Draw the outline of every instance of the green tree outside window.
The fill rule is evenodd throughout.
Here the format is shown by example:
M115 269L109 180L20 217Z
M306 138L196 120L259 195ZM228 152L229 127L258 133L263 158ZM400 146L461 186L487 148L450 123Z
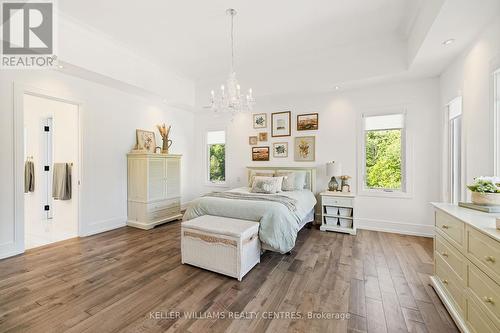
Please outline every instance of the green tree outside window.
M209 157L210 165L209 180L212 182L225 182L225 144L210 144L209 147Z
M394 130L374 130L365 132L365 149L366 187L371 188L398 190L402 190L402 171L401 130L397 129Z

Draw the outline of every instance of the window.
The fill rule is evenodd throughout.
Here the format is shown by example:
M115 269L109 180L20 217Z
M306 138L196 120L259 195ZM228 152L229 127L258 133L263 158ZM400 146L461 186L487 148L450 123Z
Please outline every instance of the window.
M368 116L364 116L363 120L364 126L363 136L364 144L363 172L364 186L365 190L392 192L406 192L405 171L405 132L404 128L405 118L405 114L387 114L389 115Z
M210 183L216 183L221 184L225 183L226 179L225 168L226 164L225 145L225 131L207 131L207 155L208 159L207 164L207 178Z
M495 170L496 176L500 176L500 68L494 74L494 127L495 125L494 132L494 138L495 166Z
M448 165L449 169L448 173L449 177L449 202L457 204L462 198L463 187L462 182L462 97L457 97L448 104L448 159L449 157Z

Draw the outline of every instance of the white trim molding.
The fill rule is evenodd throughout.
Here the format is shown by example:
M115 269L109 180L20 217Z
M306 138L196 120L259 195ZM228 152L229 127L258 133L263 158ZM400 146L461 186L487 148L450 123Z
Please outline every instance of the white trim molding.
M384 232L394 233L407 235L428 237L433 238L434 236L434 225L426 225L403 222L397 222L385 220L379 220L366 218L362 218L356 217L357 229L361 229Z
M375 110L362 113L358 116L357 133L357 141L356 145L357 149L357 196L366 196L392 198L409 199L413 198L413 140L412 142L413 135L412 128L408 123L408 117L407 106L390 106L392 107L382 108ZM381 189L369 189L365 188L365 132L364 117L368 117L388 115L394 114L404 114L404 123L402 139L402 180L403 190L388 191Z
M492 82L493 87L492 98L493 98L492 105L493 140L494 172L496 176L500 176L500 64L497 64L498 67L493 72L492 77L493 75Z
M97 234L115 229L126 226L127 217L117 217L119 218L114 218L95 222L87 224L86 225L81 232L79 236L81 237L85 237Z
M78 184L76 190L78 193L78 234L80 237L82 232L81 191L82 160L82 115L83 103L79 101L71 96L67 96L54 92L16 82L13 82L13 93L14 143L13 150L14 154L13 158L14 200L14 233L12 243L6 244L5 250L0 245L0 258L19 254L25 252L24 215L24 133L24 95L27 94L61 102L72 104L78 106L78 134L79 148L78 161L75 162L79 165L77 176Z

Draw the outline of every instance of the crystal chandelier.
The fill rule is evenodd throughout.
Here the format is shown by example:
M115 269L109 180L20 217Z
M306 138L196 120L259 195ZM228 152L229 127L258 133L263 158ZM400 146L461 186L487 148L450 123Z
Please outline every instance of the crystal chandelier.
M244 97L241 93L241 89L236 78L236 74L234 68L234 37L233 39L234 32L233 25L234 17L238 12L234 9L230 8L226 10L226 14L231 16L231 32L230 36L231 42L231 70L225 85L221 85L220 90L220 95L216 97L215 91L211 90L210 108L214 111L227 111L234 112L250 110L255 103L252 93L252 89L250 88Z

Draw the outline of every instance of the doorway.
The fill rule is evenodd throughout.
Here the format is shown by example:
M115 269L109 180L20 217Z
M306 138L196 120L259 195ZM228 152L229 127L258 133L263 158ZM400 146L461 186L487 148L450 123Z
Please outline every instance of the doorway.
M79 104L59 99L46 95L35 94L24 91L22 98L23 111L24 173L20 176L24 176L24 249L30 249L79 236L79 191L80 157L80 143Z

